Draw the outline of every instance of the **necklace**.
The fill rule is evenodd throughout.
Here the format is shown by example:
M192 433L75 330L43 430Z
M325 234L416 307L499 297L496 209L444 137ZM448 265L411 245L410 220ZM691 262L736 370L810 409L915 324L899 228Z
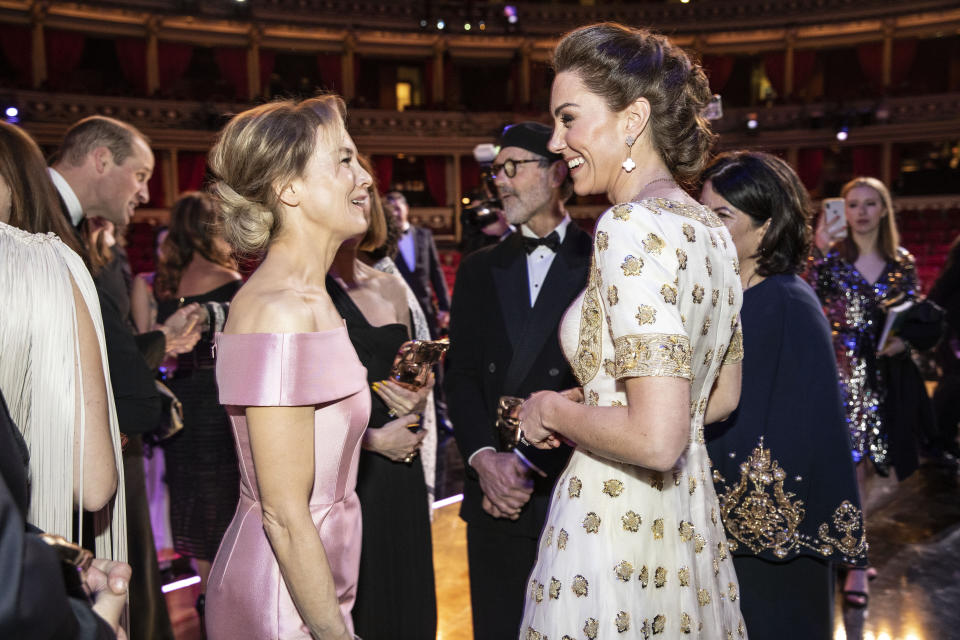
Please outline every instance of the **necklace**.
M644 185L637 193L632 200L634 202L638 201L640 194L644 192L647 188L656 183L661 182L669 182L675 184L675 179L672 176L668 177L663 177L652 180Z

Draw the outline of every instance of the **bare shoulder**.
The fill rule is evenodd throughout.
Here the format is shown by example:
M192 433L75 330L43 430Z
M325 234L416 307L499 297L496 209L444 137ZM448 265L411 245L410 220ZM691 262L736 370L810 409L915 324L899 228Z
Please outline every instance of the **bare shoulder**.
M342 320L326 293L306 293L292 289L272 287L265 283L252 279L237 292L232 301L227 323L224 332L232 334L255 333L306 333L331 330L342 326Z
M408 306L405 283L401 276L380 271L364 264L360 270L367 278L370 286L380 297L389 302L397 309L398 317L403 317L408 311Z

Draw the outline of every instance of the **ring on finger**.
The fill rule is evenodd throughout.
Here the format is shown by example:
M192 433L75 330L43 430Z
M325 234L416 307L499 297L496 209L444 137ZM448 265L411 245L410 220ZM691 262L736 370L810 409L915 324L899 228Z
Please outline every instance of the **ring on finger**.
M399 415L395 408L390 408L388 412L388 416L392 418L397 418Z

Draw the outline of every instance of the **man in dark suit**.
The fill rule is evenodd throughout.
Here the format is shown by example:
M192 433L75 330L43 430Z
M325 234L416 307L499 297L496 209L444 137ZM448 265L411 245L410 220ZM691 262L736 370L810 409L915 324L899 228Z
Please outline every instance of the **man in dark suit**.
M409 221L409 206L404 195L396 190L386 194L384 202L387 213L395 216L400 225L402 232L398 245L398 254L394 260L400 273L414 293L426 316L432 337L436 339L440 328L445 328L449 317L450 301L445 279L440 265L436 247L430 230L412 225ZM436 308L432 301L436 297Z
M497 640L517 637L528 576L536 557L537 541L546 517L552 486L569 457L569 447L544 452L522 445L514 452L499 451L495 426L497 402L502 395L525 397L538 390L562 390L578 386L558 344L558 329L563 313L586 285L592 246L591 237L572 222L563 205L573 190L561 157L546 150L551 130L540 123L522 123L507 128L501 136L500 151L492 166L507 220L518 229L498 245L484 248L465 258L459 268L452 306L446 389L455 438L467 465L461 517L466 521L474 631L477 640Z
M155 332L135 337L130 319L129 285L125 276L125 257L117 252L112 261L93 273L103 320L111 382L121 432L131 437L124 450L124 475L127 506L129 561L134 571L130 586L131 638L173 640L172 629L162 593L146 495L141 434L154 430L160 422L162 404L154 380L154 371L165 354L189 351L200 337L196 325L199 319L195 308L183 308ZM154 157L147 138L128 123L100 116L92 116L79 121L68 129L55 161L49 171L72 226L76 229L86 216L99 217L121 227L129 223L135 208L149 199L147 184L154 168Z

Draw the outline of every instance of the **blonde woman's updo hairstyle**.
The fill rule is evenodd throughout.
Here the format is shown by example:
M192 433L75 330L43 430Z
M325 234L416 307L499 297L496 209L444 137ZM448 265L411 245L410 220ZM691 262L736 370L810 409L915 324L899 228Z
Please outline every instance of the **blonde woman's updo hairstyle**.
M301 101L286 100L267 103L238 114L227 124L209 155L209 165L215 179L210 189L222 214L225 238L240 254L262 253L283 226L279 195L290 181L302 175L318 144L328 145L334 155L344 131L345 105L338 95L325 95Z
M708 159L708 153L715 139L709 123L701 114L711 98L708 81L700 65L692 61L683 50L662 35L613 23L600 23L577 29L564 36L554 52L553 66L557 74L567 71L575 73L591 92L603 98L611 111L619 113L640 97L647 98L651 107L649 125L654 146L677 181L687 186L693 186Z

